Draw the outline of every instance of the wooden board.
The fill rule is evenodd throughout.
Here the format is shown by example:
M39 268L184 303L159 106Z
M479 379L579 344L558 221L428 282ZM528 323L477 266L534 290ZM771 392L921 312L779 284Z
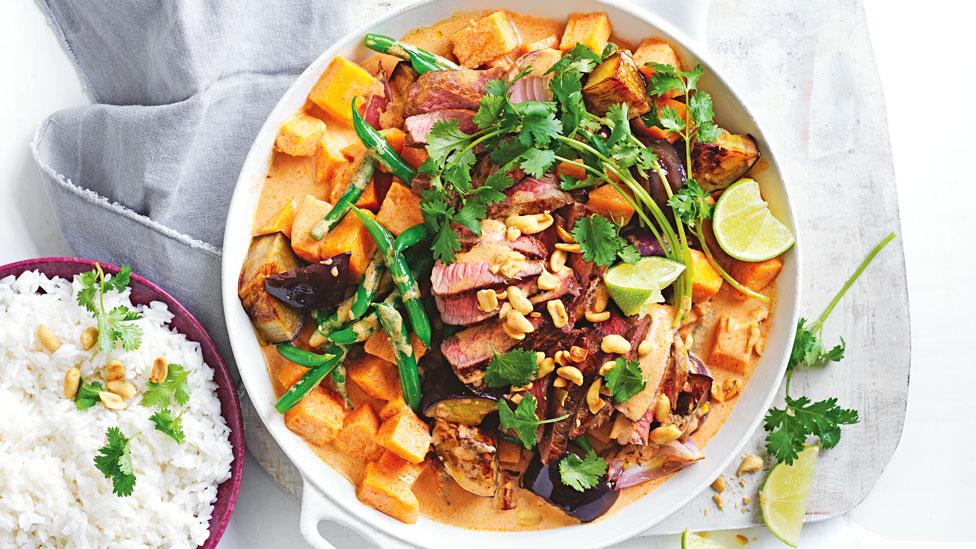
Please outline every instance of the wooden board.
M777 144L778 159L793 200L802 250L803 312L816 318L863 257L888 232L901 230L883 97L861 3L839 0L812 3L801 0L766 0L746 4L733 0L713 0L709 11L708 44L713 59L764 125L767 140ZM907 400L910 354L908 299L901 240L896 238L876 260L834 312L824 329L826 342L833 343L842 335L847 343L846 359L823 369L799 373L793 378L793 396L806 395L816 400L832 396L861 412L861 423L844 428L840 446L821 453L807 513L809 522L844 513L865 498L888 462L900 438ZM709 489L646 535L680 532L687 527L701 531L760 525L757 490L764 473L735 477L738 458L723 475L729 487L723 495L725 511L718 511ZM269 436L247 400L243 399L248 449L285 490L299 499L302 483L297 471ZM764 456L762 430L753 436L742 455L753 453ZM743 496L752 500L742 511ZM782 390L775 405L782 405Z

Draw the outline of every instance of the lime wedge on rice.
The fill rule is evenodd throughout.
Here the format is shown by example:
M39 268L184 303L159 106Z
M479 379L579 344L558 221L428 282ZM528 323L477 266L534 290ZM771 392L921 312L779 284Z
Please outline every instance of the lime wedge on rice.
M781 462L773 467L767 475L759 492L760 506L763 520L769 530L782 541L792 547L797 547L812 483L819 447L811 446L801 451L791 466Z
M673 282L685 269L685 265L660 257L643 258L633 265L622 263L608 269L604 276L609 295L627 317L639 312L644 313L653 304L665 301L661 291Z
M681 543L682 549L726 549L725 546L715 542L696 534L691 534L687 528L682 534Z
M763 261L778 256L794 244L794 238L789 228L773 216L761 196L758 184L753 179L742 179L725 190L719 198L714 211L713 226L714 233L719 244L724 251L736 259L749 262Z

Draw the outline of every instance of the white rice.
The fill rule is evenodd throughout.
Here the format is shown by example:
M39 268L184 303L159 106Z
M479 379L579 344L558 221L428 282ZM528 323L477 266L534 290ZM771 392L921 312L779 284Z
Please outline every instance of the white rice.
M109 354L83 350L78 340L83 330L96 324L91 314L74 300L79 284L27 271L19 277L0 279L0 547L196 547L206 541L218 485L230 477L232 454L228 429L221 415L212 369L204 363L200 347L166 326L173 316L162 302L153 302L147 307L133 307L126 293L105 295L106 311L121 303L142 313L143 340L139 349L128 353L119 347ZM138 395L129 400L127 409L113 412L99 403L84 412L63 396L64 375L73 366L79 366L83 381L100 381L105 364L116 358L125 365L125 378L144 393L154 358L161 356L188 369L190 397L183 419L185 442L181 445L155 429L149 418L156 410L141 406ZM106 442L106 428L117 425L127 437L140 433L129 446L137 482L132 495L122 498L112 493L112 482L94 467L94 457ZM49 327L64 344L52 355L35 338L39 323Z

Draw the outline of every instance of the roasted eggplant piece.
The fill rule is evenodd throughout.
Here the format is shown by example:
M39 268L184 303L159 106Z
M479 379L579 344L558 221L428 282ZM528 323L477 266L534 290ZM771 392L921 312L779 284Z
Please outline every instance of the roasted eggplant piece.
M252 241L242 268L238 286L241 303L262 339L269 343L281 343L293 340L301 330L304 322L304 316L301 311L271 296L265 288L265 280L269 277L297 269L301 264L299 259L294 253L286 236L280 232L256 237Z
M496 441L494 437L476 426L470 426L436 419L432 434L432 445L446 472L464 489L476 495L490 497L495 494L499 474Z
M346 252L319 263L315 263L283 273L269 276L265 280L264 285L267 293L293 307L303 309L333 305L337 303L343 298L345 289L348 284L348 269L350 253Z
M450 366L441 366L429 372L424 379L422 408L426 416L433 419L439 419L470 426L480 425L486 416L497 411L497 396L489 393L474 393L457 378Z
M587 108L602 117L612 105L620 103L628 104L628 118L635 118L646 113L650 110L651 101L646 91L644 79L636 63L628 52L620 50L595 68L590 74L582 91Z
M750 135L741 135L731 134L723 129L718 139L714 142L706 143L696 142L691 152L692 174L703 190L709 193L726 188L743 176L756 162L760 155L755 139Z
M536 454L522 478L522 487L528 489L581 522L588 523L603 515L618 498L619 492L612 488L605 475L599 479L596 485L582 492L562 483L559 467L560 460L569 454L565 452L560 459L555 460L544 466Z
M651 148L664 172L673 194L679 191L687 177L683 162L676 148L665 140L659 140L640 138L641 143ZM665 207L669 197L662 183L658 174L655 170L650 170L647 175L648 189L655 202L661 207Z

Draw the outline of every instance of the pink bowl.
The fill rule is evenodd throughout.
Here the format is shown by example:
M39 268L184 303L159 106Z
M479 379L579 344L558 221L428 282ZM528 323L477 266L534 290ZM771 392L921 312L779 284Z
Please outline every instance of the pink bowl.
M171 296L151 282L136 274L131 274L131 300L134 304L147 305L153 301L164 302L174 316L169 325L190 340L200 344L205 362L214 370L218 397L221 403L222 414L230 430L230 440L233 449L234 459L231 465L231 478L223 482L218 488L217 498L209 526L210 536L202 547L208 549L215 548L229 521L236 502L241 482L244 456L243 424L239 399L227 366L210 337L196 318ZM96 261L85 259L56 257L25 260L0 267L0 279L11 275L17 276L26 271L36 270L50 277L61 277L69 280L78 274L93 270ZM113 274L120 270L116 266L99 262L106 273Z

